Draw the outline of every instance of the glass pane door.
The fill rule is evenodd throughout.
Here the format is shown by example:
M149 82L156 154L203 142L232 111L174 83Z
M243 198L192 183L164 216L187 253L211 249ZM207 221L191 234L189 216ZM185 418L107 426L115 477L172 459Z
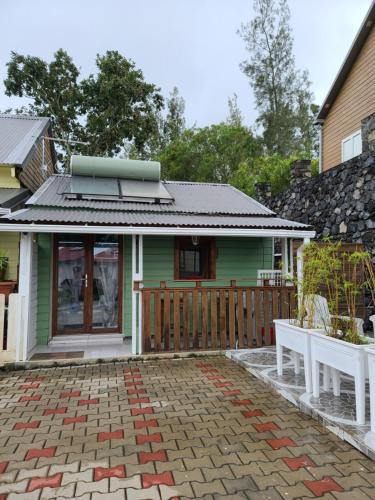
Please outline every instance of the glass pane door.
M92 275L93 279L92 286L92 329L116 330L119 326L119 241L118 236L112 235L95 235L93 243L93 270Z
M57 255L55 255L57 268L57 332L62 333L76 331L83 331L85 324L85 291L87 275L86 276L85 240L81 235L59 235L57 243Z

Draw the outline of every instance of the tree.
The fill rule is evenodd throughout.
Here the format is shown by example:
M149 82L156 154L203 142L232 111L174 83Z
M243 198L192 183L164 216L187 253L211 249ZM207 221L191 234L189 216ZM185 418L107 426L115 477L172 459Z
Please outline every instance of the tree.
M226 122L231 125L240 127L243 123L243 117L238 105L238 97L236 93L234 93L233 96L228 98L228 109L229 113Z
M163 120L163 139L164 145L168 144L173 141L179 138L185 129L186 124L185 115L184 117L185 109L185 102L183 98L179 94L178 87L174 87L167 101L167 112L165 120Z
M241 163L257 156L262 152L258 139L254 137L249 129L243 126L238 126L222 123L217 125L197 129L193 128L185 130L179 138L168 145L160 154L158 159L161 160L163 177L167 179L201 182L220 182L227 183L231 181Z
M310 89L310 83L307 71L301 72L296 70L293 52L293 39L290 26L290 13L287 0L254 0L254 8L255 16L249 23L241 25L239 32L246 44L246 48L249 53L249 59L241 64L242 71L247 75L254 92L255 102L259 113L257 124L262 128L264 144L268 154L276 154L286 157L296 152L303 151L310 153L313 148L314 137L313 128L314 109L312 105L313 95Z
M157 129L156 115L163 106L163 98L158 87L145 81L141 70L137 69L132 61L127 59L116 51L107 51L105 55L96 57L97 73L80 80L80 73L72 59L64 50L60 49L54 55L54 60L48 63L37 57L22 55L12 52L8 66L7 77L4 82L7 96L28 97L32 102L21 110L38 116L50 116L53 122L55 135L64 140L63 147L65 155L69 156L71 152L70 141L80 141L88 144L75 144L74 150L85 154L94 155L113 156L119 154L129 141L141 152L149 137Z

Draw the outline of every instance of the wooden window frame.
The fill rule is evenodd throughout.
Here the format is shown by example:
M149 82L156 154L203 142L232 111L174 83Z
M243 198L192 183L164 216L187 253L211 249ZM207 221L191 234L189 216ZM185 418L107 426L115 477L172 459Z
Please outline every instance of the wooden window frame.
M119 284L118 295L118 326L113 328L94 328L86 329L87 325L91 324L92 316L92 311L93 289L92 285L93 279L93 256L90 252L93 247L95 234L90 234L82 235L82 239L84 244L86 270L90 286L84 290L85 298L84 315L83 319L84 327L71 330L67 329L62 331L58 331L57 322L58 292L58 243L59 239L63 233L57 234L53 234L52 259L52 325L52 336L66 335L87 334L93 335L98 334L106 334L117 333L121 334L123 330L123 290L124 286L123 281L123 261L124 257L123 248L123 239L122 235L118 235L118 249L119 253L118 270L118 280Z
M216 237L200 237L198 245L194 246L192 242L191 236L176 236L175 239L174 262L174 280L179 281L203 281L216 279L216 260L217 256L216 245ZM182 249L198 248L203 246L206 250L207 261L204 265L201 276L187 276L181 277L180 270L180 253Z

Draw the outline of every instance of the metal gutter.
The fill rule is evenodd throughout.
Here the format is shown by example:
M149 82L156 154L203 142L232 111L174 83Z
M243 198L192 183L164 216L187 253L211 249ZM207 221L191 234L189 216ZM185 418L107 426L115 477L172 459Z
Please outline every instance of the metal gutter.
M316 231L296 229L250 229L222 228L170 227L114 226L63 225L32 224L20 224L0 223L0 232L51 233L116 234L120 234L157 235L171 235L175 236L182 235L219 236L223 236L266 237L315 238Z

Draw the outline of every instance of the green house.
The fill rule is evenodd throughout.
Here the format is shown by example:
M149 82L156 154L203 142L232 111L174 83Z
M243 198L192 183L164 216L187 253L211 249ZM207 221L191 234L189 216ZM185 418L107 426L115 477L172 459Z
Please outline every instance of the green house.
M21 234L19 289L22 319L18 336L17 360L25 360L59 352L78 352L83 356L101 357L131 354L266 345L273 342L272 323L273 317L284 317L290 314L294 295L291 284L293 239L309 240L314 234L308 226L279 218L267 208L228 184L217 184L164 181L160 180L160 164L156 162L73 156L70 174L52 175L28 201L25 208L2 217L0 225L0 232L17 232ZM274 238L280 239L283 257L283 268L274 270Z

